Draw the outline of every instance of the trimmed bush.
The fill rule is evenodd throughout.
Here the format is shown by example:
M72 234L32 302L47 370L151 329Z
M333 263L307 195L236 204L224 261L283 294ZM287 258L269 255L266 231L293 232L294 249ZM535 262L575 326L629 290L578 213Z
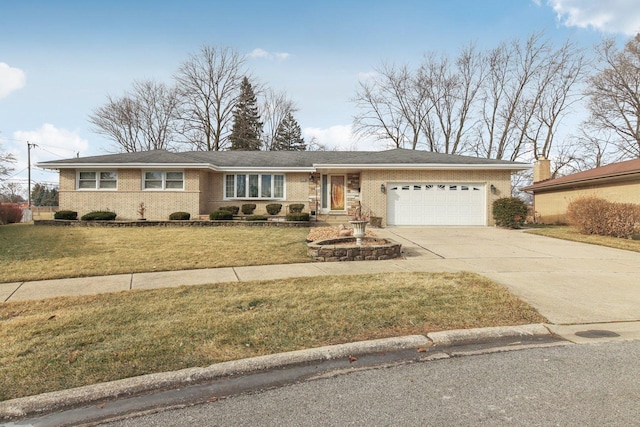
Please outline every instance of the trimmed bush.
M290 205L289 206L289 213L293 214L296 213L301 213L304 209L305 205L303 204L292 204Z
M23 214L21 209L18 205L12 204L0 204L0 225L8 224L13 223L19 223L22 219Z
M66 210L62 210L54 213L54 219L63 220L77 220L78 216L78 213L74 211Z
M178 212L174 212L169 215L169 220L189 220L190 218L190 213L186 212L180 212L182 211Z
M282 205L282 204L277 203L273 203L271 204L267 204L266 207L267 212L271 215L276 215L281 211Z
M252 216L248 216L244 219L247 221L264 221L268 220L268 217L264 215L250 215Z
M219 210L228 211L232 213L232 215L237 215L239 211L239 207L237 206L229 205L231 206L223 206L218 209Z
M309 221L310 217L309 213L306 213L298 212L296 213L291 213L287 215L286 216L286 221Z
M249 215L253 214L253 213L256 208L256 204L243 204L241 207L242 214Z
M528 212L528 208L525 202L519 198L515 197L504 197L493 202L493 217L498 226L516 229L521 228L525 221Z
M117 215L115 212L107 211L93 211L82 216L81 219L83 221L92 221L97 220L108 221L115 220Z
M219 209L219 210L212 212L209 216L211 220L231 220L233 219L233 215L231 211L225 210Z
M640 232L640 205L625 203L616 203L594 197L584 197L573 201L568 205L567 212L567 217L571 225L575 226L581 234L592 234L624 238L631 238Z

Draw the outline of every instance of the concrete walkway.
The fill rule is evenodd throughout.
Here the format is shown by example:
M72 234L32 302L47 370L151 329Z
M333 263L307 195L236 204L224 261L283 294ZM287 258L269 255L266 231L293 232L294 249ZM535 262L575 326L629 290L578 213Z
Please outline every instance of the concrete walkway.
M608 331L617 328L621 337L640 336L640 253L633 252L537 236L517 231L499 229L491 227L443 228L418 227L414 228L393 227L374 231L380 236L390 238L403 244L405 259L381 261L318 263L237 267L168 272L139 273L107 276L0 284L0 301L16 301L68 295L85 295L109 292L222 282L243 281L315 276L378 273L403 271L430 272L446 272L469 271L479 273L504 285L513 293L533 306L548 319L557 333L575 335L571 325L606 324Z

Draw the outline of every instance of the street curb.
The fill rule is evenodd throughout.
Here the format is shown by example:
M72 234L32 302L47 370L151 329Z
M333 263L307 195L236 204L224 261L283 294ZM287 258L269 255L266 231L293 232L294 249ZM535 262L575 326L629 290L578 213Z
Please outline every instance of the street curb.
M195 383L213 380L240 374L296 364L335 359L361 354L425 347L430 346L430 340L422 335L408 336L365 341L301 350L220 363L203 368L191 368L170 372L151 374L103 383L9 400L0 403L0 420L26 417L89 404L165 389L183 387Z
M551 332L542 324L530 324L528 325L501 327L494 327L445 331L429 333L427 336L432 342L434 346L450 346L501 338L530 336L542 336L551 335Z
M179 388L198 383L269 369L284 367L297 364L344 358L354 355L362 355L371 353L423 348L434 346L453 346L478 341L509 337L551 335L550 331L542 324L506 327L497 327L447 331L430 333L425 336L415 335L349 343L295 351L219 363L203 368L189 368L176 371L151 374L20 398L0 402L0 420L30 417L74 407L83 406L166 389Z

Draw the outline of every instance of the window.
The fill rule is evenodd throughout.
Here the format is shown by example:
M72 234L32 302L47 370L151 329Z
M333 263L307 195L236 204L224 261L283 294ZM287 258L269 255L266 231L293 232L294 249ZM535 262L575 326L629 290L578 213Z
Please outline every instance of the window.
M225 198L258 199L284 199L285 176L280 174L231 174L225 176Z
M184 190L184 173L181 171L178 172L174 171L145 171L143 174L143 189L148 190Z
M117 190L117 171L79 171L77 175L77 189L106 189Z

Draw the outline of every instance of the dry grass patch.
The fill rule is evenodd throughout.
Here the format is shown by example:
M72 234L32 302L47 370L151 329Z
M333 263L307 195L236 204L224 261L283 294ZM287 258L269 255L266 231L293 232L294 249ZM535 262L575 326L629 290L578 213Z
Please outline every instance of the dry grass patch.
M568 226L549 226L547 227L537 228L525 231L528 233L578 242L592 244L626 250L640 252L640 240L634 240L614 237L595 235L588 235L579 233L576 228Z
M300 228L250 227L189 227L163 228L159 227L115 228L36 226L27 223L0 227L0 282L7 282L142 272L252 265L281 264L310 261L304 241L308 229Z
M212 364L218 362L280 352L362 340L451 329L535 323L546 321L536 311L501 287L478 275L467 273L448 274L399 273L392 274L322 277L220 284L109 294L0 304L0 400L151 373Z

